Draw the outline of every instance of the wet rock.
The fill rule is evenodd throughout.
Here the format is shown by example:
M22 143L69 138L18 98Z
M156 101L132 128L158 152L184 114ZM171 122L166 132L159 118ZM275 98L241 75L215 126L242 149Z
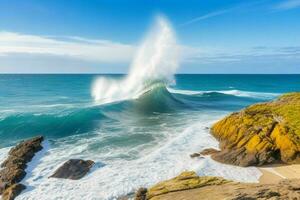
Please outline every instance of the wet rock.
M133 199L138 200L147 200L147 188L140 188L136 193L135 198Z
M43 148L41 144L44 139L43 136L39 136L22 142L17 145L16 147L12 148L9 152L10 157L16 157L24 160L25 163L29 162L34 157L35 153L39 151Z
M20 183L16 184L15 184L6 189L2 195L2 200L13 200L25 189L27 188L22 184L18 184Z
M279 162L291 164L300 162L300 93L290 93L282 96L274 101L265 103L255 104L239 112L231 114L213 125L211 129L212 134L220 141L221 152L212 154L212 158L220 162L242 166L246 166L261 165Z
M4 168L4 169L0 171L1 180L0 182L4 183L8 186L19 182L25 177L26 173L23 169L16 168L12 167L8 168Z
M200 157L202 155L199 153L194 153L189 156L192 158Z
M0 172L0 194L2 194L4 199L12 199L21 192L24 186L18 183L24 178L26 174L25 170L27 166L27 163L31 161L34 156L36 152L40 151L42 148L42 141L44 140L43 136L39 136L34 138L27 140L21 142L10 150L8 154L8 157L1 165L2 168Z
M51 176L49 177L69 179L76 180L80 179L86 175L94 164L94 161L90 160L73 159L71 159L66 162L54 172L55 173Z
M213 148L206 148L208 149L204 149L204 150L200 152L200 155L207 156L208 155L212 155L216 153L219 153L220 151Z
M208 148L206 149L205 149L199 153L194 153L190 155L191 158L195 158L197 157L204 158L203 156L211 155L217 153L221 152L220 151L213 148Z

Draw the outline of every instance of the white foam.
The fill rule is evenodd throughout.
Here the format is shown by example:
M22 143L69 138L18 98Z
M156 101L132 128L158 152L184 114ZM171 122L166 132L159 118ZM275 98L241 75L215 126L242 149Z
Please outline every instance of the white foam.
M168 21L164 17L158 16L156 22L139 48L130 68L128 75L123 80L115 80L101 77L96 80L92 87L92 95L97 103L108 103L128 99L132 99L136 98L148 90L150 85L157 81L169 82L173 82L173 75L178 67L178 55L179 49L176 43L175 35Z
M205 127L211 124L220 117L204 114L200 117L189 117L183 118L188 126L184 127L174 127L170 129L164 129L164 134L168 135L166 139L157 138L160 140L147 144L133 148L126 147L99 153L85 151L93 142L97 143L97 140L103 140L103 135L99 134L99 138L84 139L75 144L67 144L54 148L49 149L39 160L38 164L31 171L31 176L26 179L26 184L30 185L30 190L24 192L16 199L104 199L113 199L119 196L127 194L142 186L147 187L165 179L171 178L186 170L195 170L200 175L207 175L222 176L226 178L241 181L257 181L261 173L255 168L247 168L235 167L218 163L213 161L209 158L199 159L191 159L189 155L208 147L217 147L218 143ZM77 158L92 159L97 162L97 166L93 168L92 172L82 179L77 181L51 178L48 178L54 171L57 167L70 158ZM136 152L137 159L111 159L112 154L117 154L123 152ZM105 166L101 165L103 161Z
M200 95L214 92L219 93L231 95L242 97L247 97L265 99L274 98L280 95L279 93L274 93L256 92L247 91L235 90L225 90L207 91L188 90L182 90L171 88L167 88L169 92L178 94L191 95Z

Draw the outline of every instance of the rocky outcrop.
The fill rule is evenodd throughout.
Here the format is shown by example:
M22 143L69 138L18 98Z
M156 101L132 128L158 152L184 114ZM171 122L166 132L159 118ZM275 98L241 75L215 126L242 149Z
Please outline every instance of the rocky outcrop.
M135 199L137 200L150 199L161 195L170 193L178 191L187 190L198 188L205 186L212 185L219 185L231 182L224 179L216 177L200 177L194 172L184 172L178 176L174 178L157 184L147 190L145 189L140 189L137 194Z
M94 161L90 160L73 159L71 159L66 162L54 172L55 173L51 176L49 177L60 178L76 180L80 179L86 175L94 164Z
M31 161L34 156L36 152L40 151L42 148L42 141L45 139L41 136L40 136L24 141L20 143L16 146L11 149L8 154L8 157L1 165L2 168L0 172L0 194L2 194L2 200L10 199L14 199L16 195L18 195L26 187L23 185L18 183L24 178L26 174L25 170L27 166L27 163Z
M217 177L199 177L193 172L184 172L177 177L157 184L147 190L148 189L141 189L136 195L135 200L210 200L225 200L223 199L232 200L243 200L241 199L253 200L257 199L264 200L271 199L282 200L291 199L300 200L300 180L298 179L281 181L277 184L252 184L233 182Z
M230 115L213 125L211 129L212 133L220 142L221 152L213 153L212 158L220 162L242 166L261 165L277 162L290 163L300 163L300 93L290 93L282 96L274 101L265 103L255 104L239 112Z

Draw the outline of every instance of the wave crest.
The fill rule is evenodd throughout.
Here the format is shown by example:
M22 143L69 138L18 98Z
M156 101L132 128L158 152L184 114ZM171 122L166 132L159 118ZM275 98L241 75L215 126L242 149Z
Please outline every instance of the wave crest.
M123 80L115 80L104 78L98 78L93 85L92 91L92 95L97 103L109 103L123 100L136 98L148 91L156 82L163 82L166 84L174 81L173 75L178 67L178 47L177 47L175 35L170 25L166 19L161 16L157 18L156 22L142 44L139 48L131 66L129 73Z

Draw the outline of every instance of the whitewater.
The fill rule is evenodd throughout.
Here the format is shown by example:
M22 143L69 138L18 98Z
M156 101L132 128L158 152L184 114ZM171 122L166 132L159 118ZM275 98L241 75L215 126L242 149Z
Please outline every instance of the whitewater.
M180 61L180 48L170 23L164 17L158 17L141 43L131 64L127 75L0 75L0 145L0 161L4 160L10 148L20 140L41 134L45 136L44 148L32 161L27 169L27 175L22 182L28 188L16 199L20 200L39 199L84 199L111 200L132 193L140 187L148 187L162 180L174 177L184 170L194 170L200 175L221 176L228 179L246 182L257 182L261 174L255 167L244 168L217 163L208 157L191 159L189 155L209 147L218 148L218 143L208 130L211 125L230 113L241 109L253 103L271 100L285 92L297 90L299 77L294 75L176 75ZM47 178L63 163L71 158L91 159L96 163L89 174L80 180L70 180Z
M174 81L173 75L174 75L179 65L179 47L176 42L176 37L168 21L163 16L157 16L156 21L138 49L127 76L122 80L117 81L112 79L102 78L97 79L93 85L92 94L96 101L102 103L108 103L128 99L136 98L155 87L157 83L169 84Z

